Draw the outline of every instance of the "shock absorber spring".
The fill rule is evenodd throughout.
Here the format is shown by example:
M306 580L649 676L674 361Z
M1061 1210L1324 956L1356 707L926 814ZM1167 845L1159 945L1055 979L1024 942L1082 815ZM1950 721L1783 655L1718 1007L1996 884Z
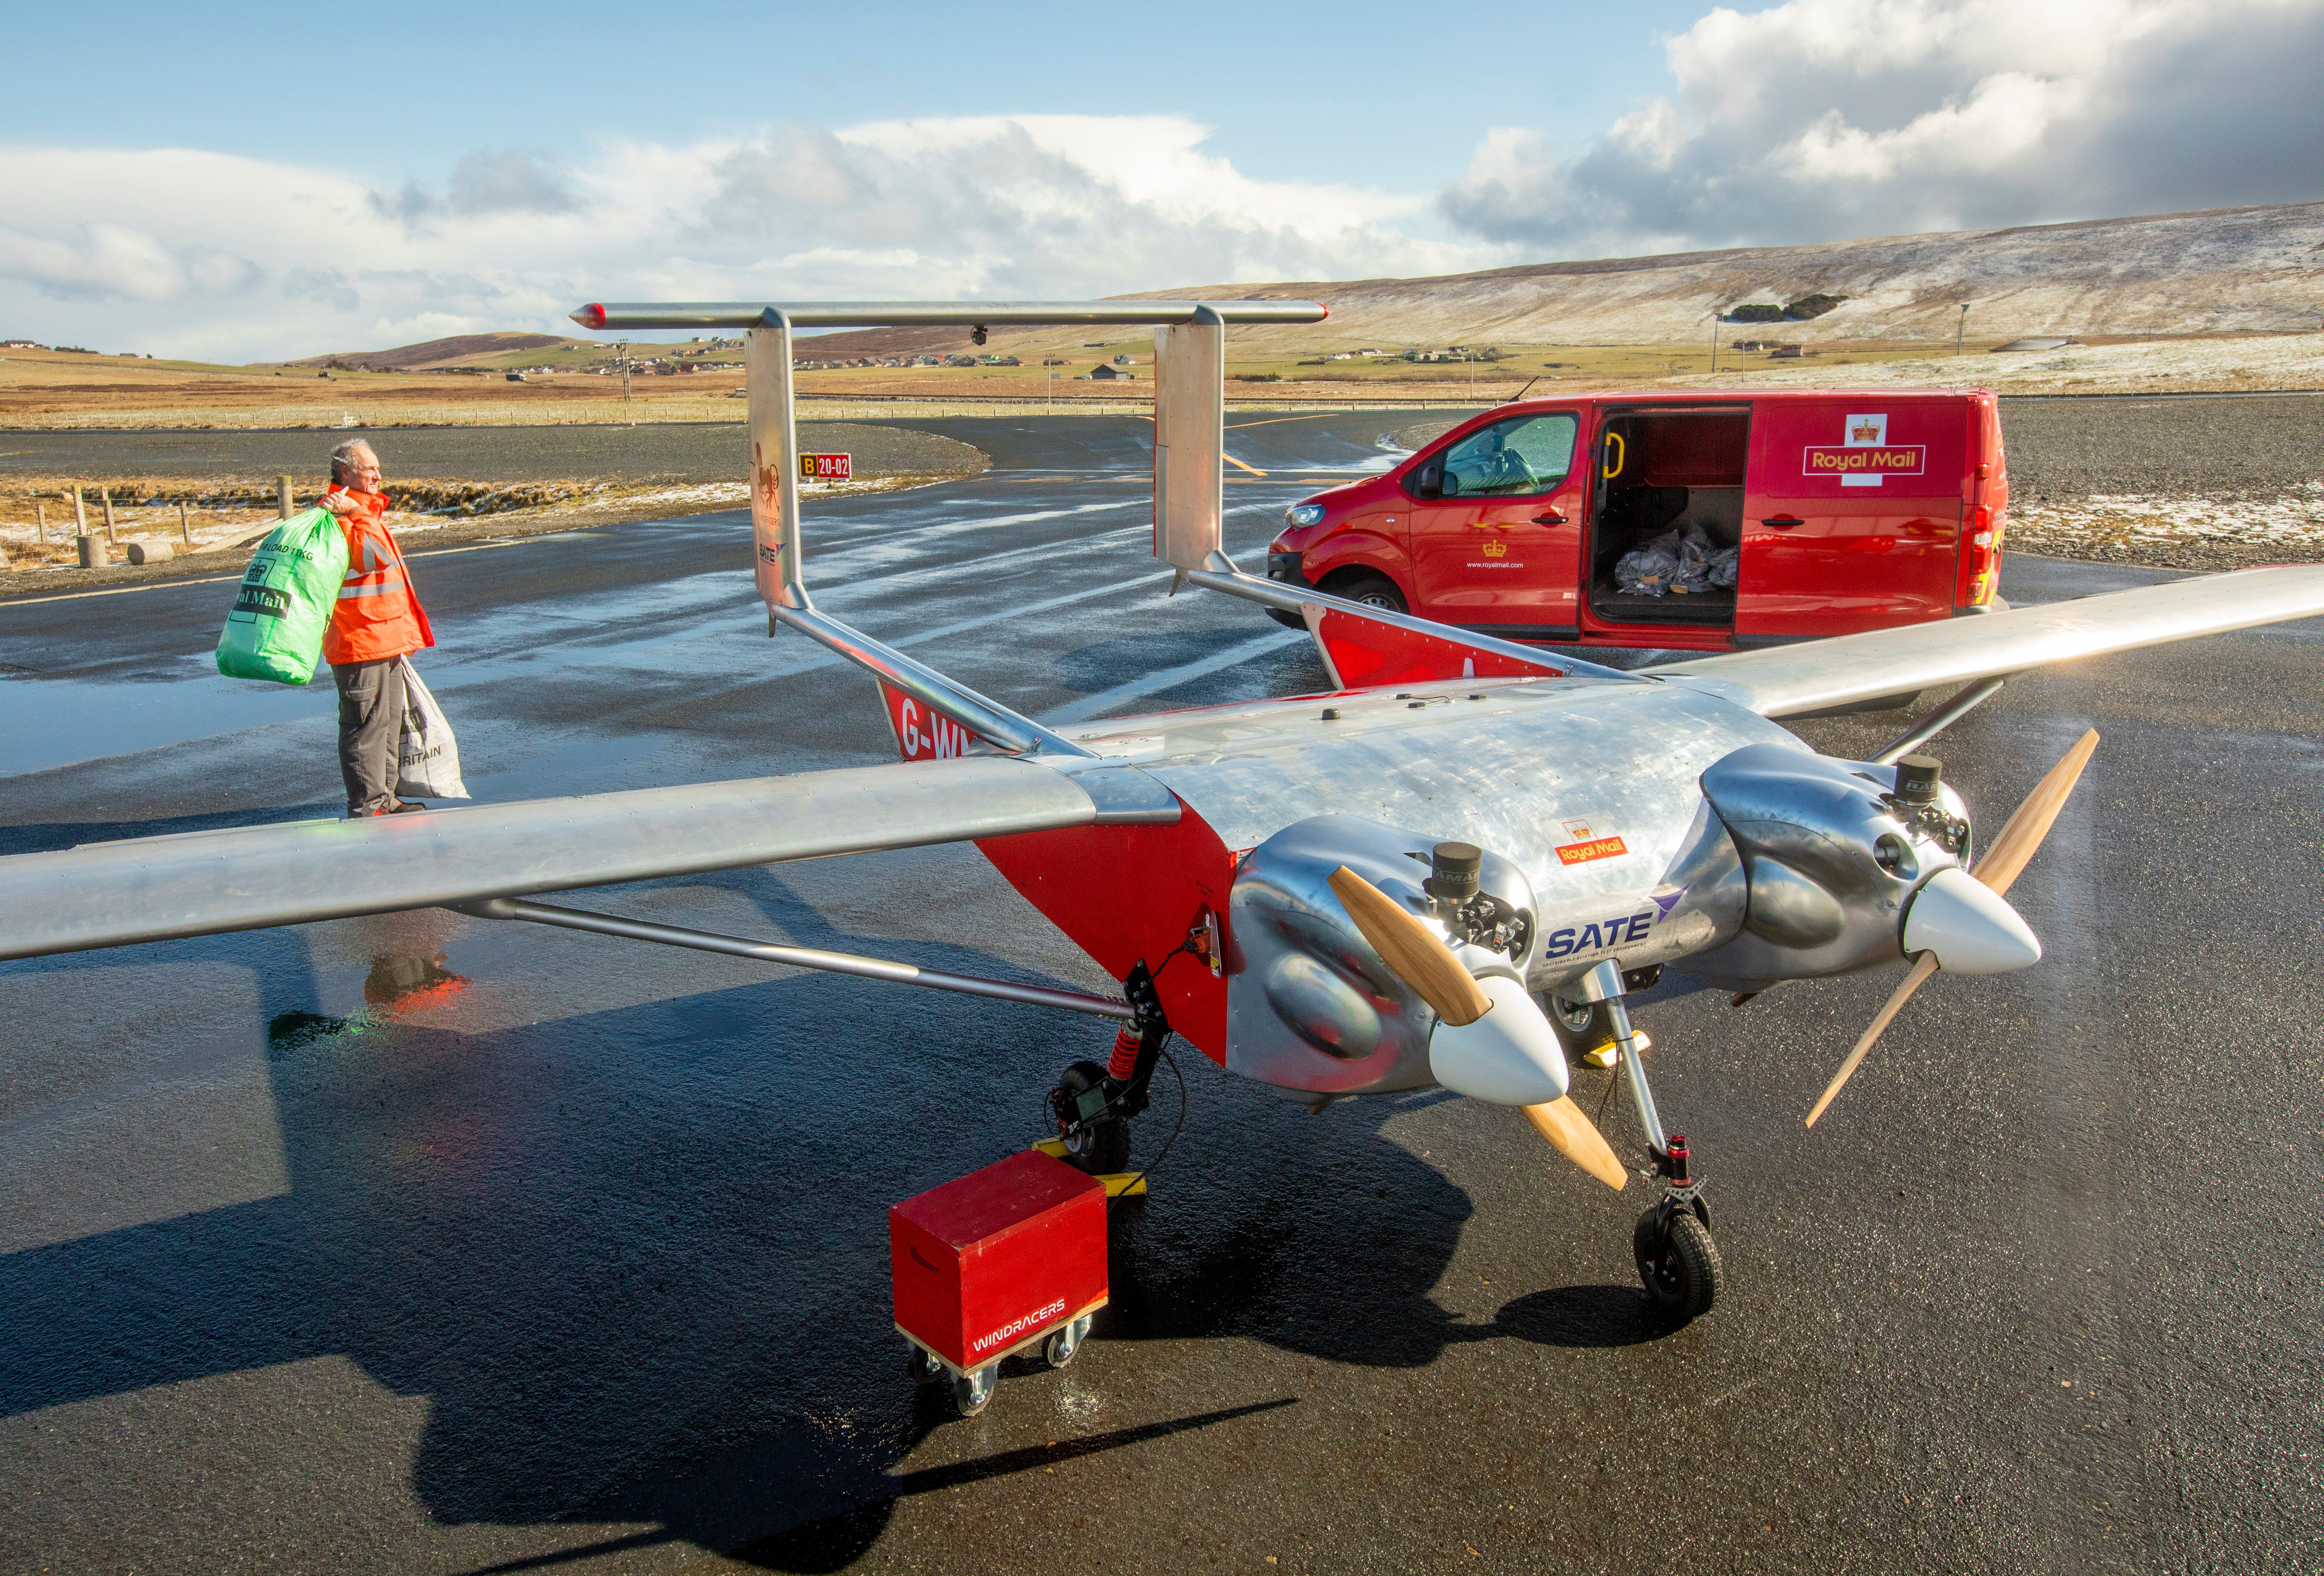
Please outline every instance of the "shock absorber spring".
M1132 1027L1125 1026L1119 1030L1110 1057L1108 1070L1110 1077L1120 1082L1128 1082L1135 1071L1141 1043L1140 1035Z

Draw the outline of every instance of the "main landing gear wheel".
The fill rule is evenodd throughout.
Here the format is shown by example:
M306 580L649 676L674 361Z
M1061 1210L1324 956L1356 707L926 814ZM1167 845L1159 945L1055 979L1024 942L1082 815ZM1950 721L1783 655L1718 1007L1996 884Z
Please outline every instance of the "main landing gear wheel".
M1117 1174L1127 1170L1130 1145L1130 1124L1121 1118L1110 1118L1065 1136L1067 1163L1090 1175ZM1073 1104L1082 1094L1099 1088L1107 1079L1106 1066L1091 1061L1079 1061L1067 1067L1053 1094L1063 1113L1073 1109Z
M1724 1276L1720 1255L1711 1234L1692 1209L1685 1206L1657 1205L1640 1215L1634 1232L1634 1251L1639 1274L1650 1303L1657 1313L1682 1323L1707 1312L1714 1305Z

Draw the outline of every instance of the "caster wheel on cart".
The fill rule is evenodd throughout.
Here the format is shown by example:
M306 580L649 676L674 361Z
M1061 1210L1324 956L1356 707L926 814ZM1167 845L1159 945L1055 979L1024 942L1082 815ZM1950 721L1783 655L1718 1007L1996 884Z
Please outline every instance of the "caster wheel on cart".
M916 1345L908 1345L908 1372L916 1384L923 1386L931 1385L945 1377L945 1372L941 1362Z
M1051 1333L1044 1344L1044 1358L1052 1368L1061 1369L1071 1364L1078 1355L1092 1321L1087 1317L1070 1321Z
M976 1416L989 1404L996 1387L997 1365L989 1365L964 1375L954 1377L952 1381L954 1401L961 1414L965 1417Z
M1130 1144L1129 1123L1121 1119L1109 1119L1066 1137L1067 1162L1089 1175L1116 1174L1127 1170ZM1080 1061L1066 1068L1052 1095L1053 1101L1070 1111L1073 1101L1084 1093L1100 1087L1107 1077L1106 1066L1092 1061Z
M1649 1303L1659 1314L1684 1323L1708 1312L1716 1302L1723 1273L1720 1251L1709 1230L1691 1210L1682 1207L1670 1212L1665 1224L1662 1206L1657 1206L1640 1216L1634 1232L1634 1253Z

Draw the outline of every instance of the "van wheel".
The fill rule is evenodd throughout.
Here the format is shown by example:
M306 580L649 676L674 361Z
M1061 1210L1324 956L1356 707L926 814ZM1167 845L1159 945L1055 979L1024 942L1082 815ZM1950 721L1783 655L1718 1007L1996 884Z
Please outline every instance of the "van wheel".
M1401 615L1409 611L1405 597L1394 581L1383 575L1371 571L1352 571L1343 575L1332 577L1319 588L1328 594L1366 606Z

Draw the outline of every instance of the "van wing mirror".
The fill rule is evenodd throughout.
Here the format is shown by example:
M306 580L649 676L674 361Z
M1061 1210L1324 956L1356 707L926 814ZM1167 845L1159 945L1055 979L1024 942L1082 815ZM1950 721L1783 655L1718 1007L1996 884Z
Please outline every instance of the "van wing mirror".
M1421 466L1415 476L1413 491L1416 496L1428 499L1443 496L1443 471L1441 460L1433 459Z

